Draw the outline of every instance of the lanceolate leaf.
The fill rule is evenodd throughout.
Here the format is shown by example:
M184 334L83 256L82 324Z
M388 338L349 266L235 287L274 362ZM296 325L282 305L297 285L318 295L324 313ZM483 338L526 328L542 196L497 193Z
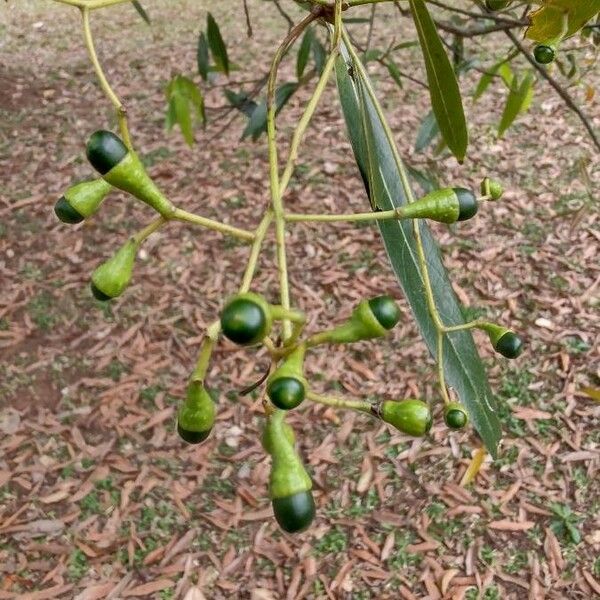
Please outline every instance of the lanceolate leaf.
M167 129L171 129L175 124L179 125L183 136L188 145L192 146L194 142L194 135L193 128L195 122L205 123L206 120L203 96L199 88L195 85L193 81L182 75L176 75L169 83L166 90L168 105L165 124Z
M439 128L434 114L431 110L422 121L417 136L415 144L415 152L421 152L427 148L439 133Z
M521 83L517 78L514 78L501 119L498 130L498 136L501 137L512 124L518 116L529 108L533 92L533 84L535 80L534 74L530 72L525 77Z
M207 17L207 33L208 43L214 60L218 69L228 75L229 75L229 61L226 46L221 35L218 25L212 15L208 12Z
M132 3L134 7L143 20L150 26L151 22L149 17L147 13L141 4L138 0L132 0Z
M432 105L441 133L447 145L459 162L464 160L468 144L468 131L460 92L455 72L440 39L434 22L429 13L424 0L410 0L411 9L424 57Z
M251 136L253 141L257 140L263 132L266 132L267 126L267 105L265 100L256 106L251 115L248 123L242 134L242 139ZM298 88L298 82L287 82L278 87L275 93L275 100L276 112L278 113L289 100L294 93Z
M404 204L407 200L401 182L405 174L404 165L397 163L374 103L367 91L358 69L345 54L338 59L336 66L339 94L355 157L372 204L385 211ZM458 332L448 335L444 347L444 369L448 383L465 405L478 432L492 456L496 456L501 431L494 398L489 388L482 362L469 332ZM434 354L436 347L436 331L425 302L422 276L418 266L417 252L412 223L392 220L378 222L392 267L411 307L429 350ZM446 324L452 325L464 322L459 304L445 270L436 244L425 222L421 222L420 227L436 303L440 314ZM348 72L351 66L353 75Z
M198 72L203 80L207 81L210 64L209 63L209 49L207 40L204 32L201 32L198 39L197 52L197 62Z
M303 37L297 54L296 73L297 78L300 79L304 73L310 57L310 53L315 36L313 28L309 28L305 33Z

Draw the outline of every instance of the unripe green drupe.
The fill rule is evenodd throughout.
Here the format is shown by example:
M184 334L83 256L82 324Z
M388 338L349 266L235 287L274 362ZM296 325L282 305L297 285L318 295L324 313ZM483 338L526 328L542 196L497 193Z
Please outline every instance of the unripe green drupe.
M138 245L138 241L131 237L109 260L97 267L92 275L91 288L93 294L98 300L105 301L115 298L121 295L128 285L132 276Z
M188 386L185 400L178 412L177 419L177 430L180 437L189 444L197 444L202 442L207 439L214 425L216 410L215 405L212 399L201 382L196 381L192 381Z
M447 426L452 429L461 429L468 423L469 419L467 411L461 403L453 402L447 405L444 410L444 420Z
M555 51L553 47L548 45L542 44L538 44L534 49L534 57L536 61L541 64L548 64L553 62L555 58Z
M239 294L230 299L222 311L220 319L223 333L230 340L241 345L252 345L258 343L268 335L271 329L272 319L269 305L263 297L253 293Z
M418 437L423 436L431 430L432 422L432 417L430 409L427 403L417 399L408 399L400 401L384 401L379 408L379 414L382 420L393 426L400 431L407 434Z
M62 222L72 224L79 223L96 212L110 190L111 186L101 178L96 180L83 182L70 187L66 190L64 194L56 203L54 209L57 216Z

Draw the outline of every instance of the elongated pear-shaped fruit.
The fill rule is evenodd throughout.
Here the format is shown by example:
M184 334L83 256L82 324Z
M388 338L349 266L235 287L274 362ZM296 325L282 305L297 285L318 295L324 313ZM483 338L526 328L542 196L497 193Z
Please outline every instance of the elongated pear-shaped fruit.
M271 439L270 435L266 427L265 428L262 433L261 438L261 443L265 451L270 455L272 454ZM288 423L284 422L283 427L284 434L289 443L294 446L296 442L296 438L295 433L292 427Z
M401 313L396 303L390 296L384 295L360 302L348 320L337 327L315 334L310 341L310 345L315 345L323 343L348 343L382 337L398 323Z
M458 188L444 188L436 190L413 202L402 206L399 210L399 215L403 218L417 218L428 219L448 224L466 220L471 218L478 212L478 203L474 194L468 189L456 187Z
M92 275L91 288L93 294L98 300L105 301L115 298L122 294L130 282L137 252L139 244L135 238L130 238L109 260L97 267Z
M177 430L180 437L189 444L197 444L202 442L207 439L214 425L216 413L216 409L215 404L207 391L201 382L197 381L192 381L188 386L185 400L178 412L177 419Z
M303 374L303 365L306 348L302 343L292 352L276 370L272 373L267 382L267 393L272 403L278 408L284 410L289 410L298 406L305 398L308 387L308 383Z
M133 150L127 148L118 136L109 131L99 130L92 134L87 143L86 152L90 164L99 172L103 179L115 187L129 193L150 206L160 214L166 218L172 217L176 208L168 201L146 172L140 160Z
M299 532L305 530L315 517L315 505L311 490L312 482L292 444L288 438L285 427L284 412L277 411L268 416L263 439L265 447L269 448L272 459L272 464L269 485L269 491L276 520L282 529L289 533Z
M269 303L261 296L251 292L247 292L235 296L228 301L221 313L220 321L223 333L230 340L241 345L252 345L259 342L270 333L273 320Z
M381 419L393 426L400 431L409 435L417 437L423 436L431 430L432 422L432 417L430 409L427 403L417 399L408 399L400 401L384 401L379 408L379 414Z
M71 224L79 223L96 212L108 193L111 189L111 185L101 178L95 180L83 182L72 186L67 189L64 194L56 203L54 209L57 216L61 221Z

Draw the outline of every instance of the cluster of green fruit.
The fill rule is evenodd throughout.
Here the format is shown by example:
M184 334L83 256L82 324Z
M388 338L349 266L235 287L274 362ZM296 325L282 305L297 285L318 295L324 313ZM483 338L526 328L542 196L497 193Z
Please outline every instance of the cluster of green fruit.
M269 491L276 520L284 530L291 533L304 530L314 518L315 506L311 491L312 483L294 446L295 438L292 428L284 421L286 412L299 406L311 394L304 372L304 361L307 350L321 344L343 344L383 337L400 321L400 311L395 301L389 296L379 296L359 303L345 322L333 328L315 334L289 346L280 363L267 379L266 392L270 402L267 408L267 418L262 440L264 448L272 457ZM260 295L253 293L242 293L230 299L221 312L220 323L223 334L232 341L243 346L259 344L269 336L275 320L292 316L301 324L304 320L299 313L289 313L269 303ZM207 438L214 424L215 416L215 404L201 382L192 381L188 388L187 396L178 414L178 433L188 443L199 443ZM387 400L372 405L371 414L406 434L413 436L423 436L429 432L433 421L431 411L427 403L419 399ZM496 351L510 358L519 356L522 346L521 339L513 332L498 325L485 328ZM467 410L459 403L451 402L444 409L445 424L452 429L462 429L468 422Z
M286 412L297 407L307 399L319 400L311 391L304 373L305 356L309 349L322 344L344 344L384 337L400 320L400 311L393 298L383 295L360 302L346 321L337 326L302 338L306 318L303 312L271 304L263 297L253 292L238 293L226 303L220 315L220 328L225 337L242 347L263 344L270 346L275 367L267 379L265 409L267 416L262 442L272 459L270 494L276 519L285 531L292 532L304 530L314 517L315 507L311 491L311 481L294 446L295 439L291 427L284 421ZM89 161L102 178L71 186L56 203L55 211L59 219L67 223L77 223L94 214L113 187L126 191L147 204L160 214L158 221L168 221L178 211L165 197L149 177L137 155L110 131L97 131L89 139L86 150ZM463 188L444 188L430 193L412 203L398 208L391 218L429 219L448 224L469 219L477 213L479 202L472 192ZM216 405L203 384L209 352L202 368L195 371L188 386L185 399L177 414L177 431L182 439L191 444L201 443L208 438L216 420ZM139 245L154 228L150 225L127 241L113 257L98 267L92 275L91 289L97 300L106 301L121 295L129 283ZM419 399L403 399L361 404L362 409L408 435L421 436L427 434L432 425L432 413L427 403ZM481 321L476 325L487 333L496 351L509 358L516 358L522 350L522 342L514 332L496 324ZM468 423L468 413L459 402L447 402L444 411L444 421L449 428L460 429ZM279 348L269 342L275 321L287 321L292 324L291 334ZM504 191L498 182L485 177L481 186L482 199L498 200Z

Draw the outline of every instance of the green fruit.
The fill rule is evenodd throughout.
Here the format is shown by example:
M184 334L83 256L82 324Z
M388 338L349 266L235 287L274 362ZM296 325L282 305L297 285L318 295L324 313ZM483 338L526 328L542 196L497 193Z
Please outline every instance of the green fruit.
M309 526L315 515L315 506L311 491L312 487L312 482L304 467L300 458L289 439L285 429L284 412L278 410L268 416L263 437L263 445L271 450L272 464L269 483L269 491L275 516L281 528L290 533L302 531Z
M459 210L457 221L464 221L473 217L478 212L478 203L476 197L471 191L464 188L454 188L454 191L458 200Z
M306 348L305 344L301 344L288 355L282 363L270 376L267 382L267 393L272 403L278 408L285 410L289 410L298 406L305 398L308 387L308 383L303 374L303 365Z
M511 0L486 0L485 3L486 8L491 11L497 11L502 10L506 8L511 4Z
M130 282L138 248L138 242L132 238L122 246L113 257L98 267L92 275L91 289L93 294L98 300L105 301L117 297L122 294Z
M534 49L534 57L536 61L541 64L548 64L554 61L555 57L555 50L551 46L543 44L538 44Z
M507 358L512 359L517 358L523 352L523 343L520 337L510 330L504 333L497 341L494 346L495 350Z
M272 500L272 505L275 517L280 527L285 531L289 533L298 533L307 529L314 519L316 512L315 503L311 491L304 491L282 498L276 498Z
M177 419L177 429L178 433L183 440L191 444L197 444L207 439L211 431L215 421L216 410L214 402L200 381L192 381L188 387L185 400L178 412Z
M444 419L447 426L452 429L461 429L468 423L469 419L468 414L462 404L454 402L447 405L444 411Z
M400 312L393 299L388 296L381 296L368 300L364 300L359 303L348 320L335 328L318 333L310 338L310 345L313 346L324 343L350 343L384 336L399 320Z
M230 340L241 345L250 345L258 343L269 334L272 324L269 305L261 296L252 293L238 294L228 302L222 312L220 320L223 333Z
M295 408L302 403L305 398L305 386L302 381L292 377L279 377L271 382L268 386L267 393L272 403L278 408L285 410L289 410Z
M122 141L112 132L101 130L92 134L88 141L86 151L88 159L92 165L102 176L104 180L113 186L129 193L150 206L165 218L172 218L176 209L165 197L145 171L142 163L132 149L128 149Z
M379 415L384 421L393 426L400 431L409 435L419 437L428 433L432 425L432 416L429 406L421 400L415 399L407 399L400 401L384 401L379 409Z
M477 213L478 203L472 192L463 188L440 188L413 202L402 206L399 210L399 217L406 218L428 219L448 224L469 219Z
M60 221L69 224L76 224L82 222L86 218L73 208L63 195L56 203L54 209L56 215Z
M399 322L401 314L397 304L388 294L370 299L368 302L372 312L374 314L378 321L385 329L390 330Z
M100 130L93 133L88 140L86 148L86 154L89 162L102 176L107 173L122 161L128 153L128 149L119 137L110 131Z
M84 182L75 185L68 188L65 193L57 202L54 209L56 214L61 221L72 224L80 222L95 213L111 189L111 185L101 178L96 180Z

